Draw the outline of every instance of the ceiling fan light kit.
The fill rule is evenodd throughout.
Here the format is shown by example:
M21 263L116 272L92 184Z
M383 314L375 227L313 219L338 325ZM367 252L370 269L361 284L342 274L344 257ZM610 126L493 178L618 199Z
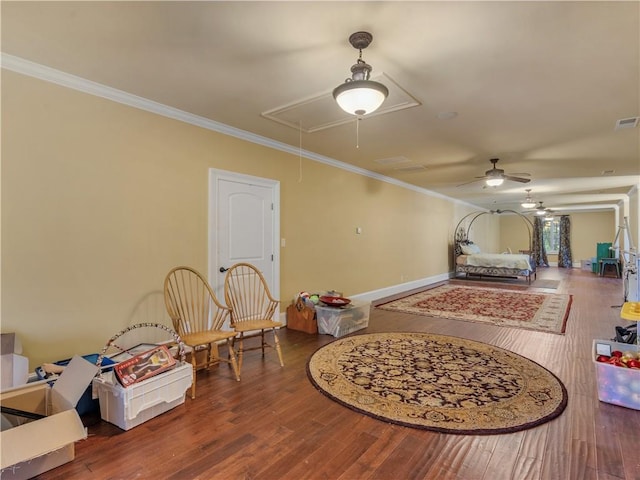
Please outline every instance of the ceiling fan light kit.
M521 205L523 208L528 209L535 208L536 204L532 199L530 195L531 189L526 189L527 195L526 199L525 200Z
M502 185L505 180L513 181L523 183L527 183L531 180L527 178L523 178L512 175L505 174L504 170L496 167L496 165L499 160L498 158L489 159L492 164L492 168L486 171L484 176L475 178L478 179L457 186L461 186L478 181L485 180L485 187L496 187ZM520 174L529 176L530 174L526 173Z
M356 32L349 37L349 41L353 47L359 50L359 56L356 63L351 68L352 77L346 79L344 83L340 85L333 90L333 96L337 103L344 111L352 115L361 116L372 113L380 107L388 95L388 90L386 86L378 82L373 81L369 79L372 67L362 59L362 50L370 44L373 38L371 34L367 32Z
M543 206L543 202L541 200L536 208L536 210L535 214L541 216L549 215L551 214L551 210Z

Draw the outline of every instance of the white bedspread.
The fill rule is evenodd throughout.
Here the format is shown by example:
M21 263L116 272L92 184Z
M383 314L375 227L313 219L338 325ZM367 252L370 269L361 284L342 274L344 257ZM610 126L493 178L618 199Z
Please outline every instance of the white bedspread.
M498 254L481 253L477 254L460 256L465 258L464 264L471 266L506 268L511 268L523 270L531 270L531 266L529 260L529 256L525 254Z

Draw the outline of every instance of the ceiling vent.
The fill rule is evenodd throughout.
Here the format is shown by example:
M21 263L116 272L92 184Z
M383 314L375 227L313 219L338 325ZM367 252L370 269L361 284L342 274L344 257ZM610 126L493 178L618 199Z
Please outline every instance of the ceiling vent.
M616 123L615 130L630 128L634 128L638 126L640 123L640 117L629 117L631 118L619 119Z
M427 170L425 169L427 168L423 165L409 165L411 166L406 166L396 167L393 169L397 172L410 173Z
M374 160L374 162L379 164L388 166L389 165L396 165L400 164L409 163L411 160L403 156L399 156L395 157L392 157Z

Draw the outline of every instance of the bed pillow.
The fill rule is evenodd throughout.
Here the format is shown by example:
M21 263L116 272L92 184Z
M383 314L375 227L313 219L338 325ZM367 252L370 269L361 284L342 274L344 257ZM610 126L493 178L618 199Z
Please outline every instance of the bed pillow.
M473 244L468 244L464 245L461 245L462 254L469 255L481 253L480 249L477 245Z

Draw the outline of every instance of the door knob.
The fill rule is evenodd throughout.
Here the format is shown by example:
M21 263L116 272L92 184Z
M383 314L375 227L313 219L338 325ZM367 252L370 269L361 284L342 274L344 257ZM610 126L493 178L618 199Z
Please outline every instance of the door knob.
M228 271L228 268L222 267L219 268L220 273L224 273L224 272Z

